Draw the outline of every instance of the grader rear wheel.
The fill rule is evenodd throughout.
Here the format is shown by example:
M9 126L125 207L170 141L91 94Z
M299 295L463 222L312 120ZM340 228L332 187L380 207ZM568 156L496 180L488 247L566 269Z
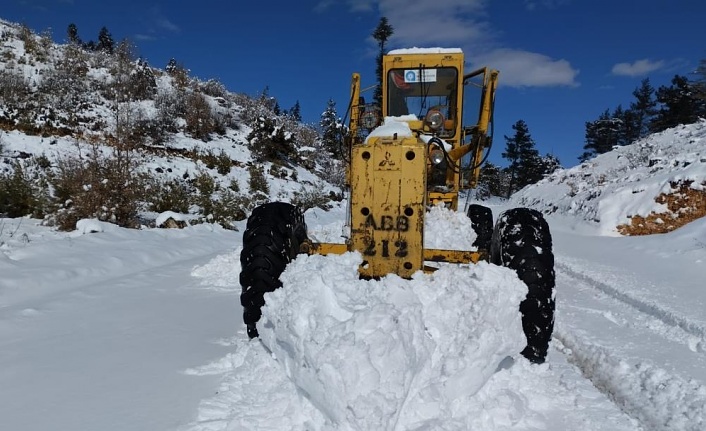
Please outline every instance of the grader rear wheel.
M468 206L467 215L470 219L474 230L477 236L476 239L472 245L483 251L489 251L493 232L493 221L492 210L485 206L477 204L472 204Z
M528 287L527 297L520 304L523 328L528 344L521 353L530 361L536 363L544 363L554 326L555 299L554 294L555 283L554 260L552 249L552 241L548 225L540 212L525 208L515 208L502 213L498 219L492 236L491 247L491 262L515 270L518 276Z

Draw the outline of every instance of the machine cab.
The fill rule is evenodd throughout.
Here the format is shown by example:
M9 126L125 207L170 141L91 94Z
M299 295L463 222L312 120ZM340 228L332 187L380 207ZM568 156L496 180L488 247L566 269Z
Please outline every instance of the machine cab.
M383 59L383 69L385 76L383 83L383 117L401 117L409 115L416 117L416 121L410 118L410 128L434 135L446 139L458 140L461 131L460 122L462 111L462 86L458 84L462 80L463 66L463 53L458 49L407 49L390 51Z

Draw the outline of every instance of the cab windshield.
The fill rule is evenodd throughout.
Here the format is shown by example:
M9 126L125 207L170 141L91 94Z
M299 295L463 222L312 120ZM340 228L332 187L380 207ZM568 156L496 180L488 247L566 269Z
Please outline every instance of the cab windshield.
M458 74L457 69L449 67L442 67L438 68L392 69L388 72L387 83L388 93L387 116L399 116L412 114L422 121L430 110L437 110L443 114L445 120L443 126L437 133L443 137L451 137L455 132L457 117L456 107L458 83Z

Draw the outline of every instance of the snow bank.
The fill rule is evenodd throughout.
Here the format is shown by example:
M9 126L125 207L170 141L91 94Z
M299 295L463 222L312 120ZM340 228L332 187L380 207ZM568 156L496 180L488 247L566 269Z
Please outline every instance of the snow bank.
M411 281L392 275L377 281L359 281L357 269L362 260L358 252L331 256L299 256L282 274L283 288L266 295L262 321L258 324L261 340L283 366L288 376L319 410L340 429L408 429L445 423L451 418L462 419L470 412L470 399L494 373L502 360L520 351L526 343L521 326L519 304L527 289L510 270L482 263L469 266L445 266L433 274L417 273Z

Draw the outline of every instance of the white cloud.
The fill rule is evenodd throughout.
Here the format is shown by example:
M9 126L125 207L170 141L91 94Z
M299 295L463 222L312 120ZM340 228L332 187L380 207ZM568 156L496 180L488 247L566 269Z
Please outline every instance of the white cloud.
M466 44L474 44L489 37L490 29L488 24L479 19L484 15L486 0L378 0L381 15L387 17L394 28L394 33L390 42L403 46L422 46L455 44L456 47L462 42Z
M542 7L550 9L554 9L558 7L571 1L572 0L524 0L525 8L528 10L532 11Z
M348 7L351 12L369 12L374 11L374 7L377 1L373 0L320 0L313 8L314 11L320 13L324 12L330 8L334 5L339 4L344 4Z
M335 4L335 0L321 0L314 6L313 10L316 12L320 13L325 12L328 8L334 4Z
M157 25L161 28L174 32L179 32L180 28L169 20L166 18L161 16L157 18Z
M642 59L631 63L619 63L614 65L611 72L615 75L635 77L645 75L650 72L663 68L665 66L665 62L661 60L657 61L652 61L648 59Z
M476 66L485 65L500 70L500 84L515 87L538 87L561 86L578 86L579 84L576 80L579 70L573 68L567 60L556 60L542 54L513 49L498 49L472 59Z
M135 40L142 41L152 41L157 40L157 38L151 35L143 34L135 34L134 36Z
M154 6L149 9L150 14L146 14L143 18L147 25L150 29L149 32L155 32L159 29L164 30L175 33L182 31L179 26L168 19L159 6Z
M318 7L327 8L338 2L347 4L352 9L354 5L359 10L367 10L377 4L380 15L386 17L395 30L387 46L388 48L421 47L460 47L467 53L474 53L473 58L466 58L476 66L486 65L501 71L501 85L520 87L578 86L576 79L579 71L573 68L567 59L556 60L542 54L507 48L493 48L499 45L498 35L488 20L487 7L489 0L320 0ZM525 2L527 7L537 4L546 7L556 7L572 0L534 0ZM375 43L370 36L371 46Z
M355 12L362 12L373 11L374 9L375 0L346 0L351 10Z

